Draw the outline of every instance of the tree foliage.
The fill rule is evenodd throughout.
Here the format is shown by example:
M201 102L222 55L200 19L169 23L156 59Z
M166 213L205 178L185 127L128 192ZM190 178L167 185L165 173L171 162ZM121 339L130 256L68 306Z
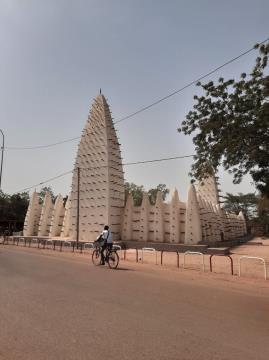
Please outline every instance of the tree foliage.
M258 200L257 207L258 217L260 222L266 225L267 225L267 229L269 229L269 197L265 196L261 196ZM267 231L268 233L268 230Z
M5 193L0 190L0 228L2 228L2 232L6 227L12 228L13 231L18 230L22 230L23 225L27 211L30 199L29 198L29 193L27 192L18 193L11 195ZM53 202L55 199L55 197L51 187L44 187L40 190L39 195L40 203L43 202L46 192L50 192ZM14 227L16 222L16 230Z
M269 49L269 43L254 46L260 51L251 74L242 73L239 82L232 79L226 81L221 77L216 84L212 80L206 84L196 84L204 90L204 96L194 96L196 103L188 114L178 130L188 135L195 133L193 140L196 152L191 174L195 178L201 180L205 175L210 174L212 170L217 171L218 166L221 165L232 174L234 183L240 183L244 175L249 173L252 177L257 188L263 194L269 196L269 79L267 65Z
M44 188L43 186L38 194L39 194L39 199L41 203L44 201L45 196L47 192L50 193L52 200L54 203L56 196L55 197L54 193L51 187L49 186L45 186Z
M164 201L169 193L169 189L168 189L165 184L160 184L155 188L153 188L148 191L149 200L152 205L154 205L156 203L157 193L159 190L162 194L162 198Z
M129 193L132 194L135 206L140 206L142 203L143 198L143 194L145 191L145 189L143 185L137 185L133 183L126 182L125 185L125 198L127 201L127 196ZM165 184L160 184L155 188L153 188L148 191L149 199L151 205L154 205L156 201L157 193L159 191L161 191L163 200L165 200L169 192Z
M143 197L143 193L145 190L143 186L139 186L133 183L125 182L125 198L127 201L127 197L129 193L132 195L135 207L141 205Z
M230 193L226 193L224 197L224 204L223 208L227 211L239 214L240 211L242 211L247 221L257 216L257 207L259 199L255 194L256 193L251 193L245 194L239 193L236 195Z
M0 219L1 227L8 227L9 224L13 224L18 223L19 228L16 229L20 231L26 214L29 202L29 195L27 192L19 193L11 195L6 194L0 191Z

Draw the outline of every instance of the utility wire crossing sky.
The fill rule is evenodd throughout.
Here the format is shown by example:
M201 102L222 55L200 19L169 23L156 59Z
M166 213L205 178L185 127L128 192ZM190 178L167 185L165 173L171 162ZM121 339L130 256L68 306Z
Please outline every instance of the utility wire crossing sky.
M64 169L73 169L78 139L87 119L89 109L100 88L106 97L117 126L118 135L124 164L151 159L161 159L196 153L191 137L177 132L178 128L195 103L193 96L202 94L202 89L191 86L207 77L214 82L220 77L237 80L242 72L249 73L254 66L257 55L252 46L268 34L268 20L269 4L267 0L229 0L222 2L211 0L172 0L168 2L160 0L105 0L101 2L96 0L52 0L40 1L2 0L0 4L0 40L1 44L0 71L1 82L0 93L0 127L5 134L6 142L2 182L2 190L7 193L13 193L19 188L27 188L29 184L41 184L40 179L52 179ZM150 189L163 182L170 189L177 187L183 201L190 179L188 175L193 159L189 157L174 161L155 161L144 166L125 166L125 180ZM249 192L255 190L247 176L240 185L232 185L232 177L220 169L221 189L225 192ZM53 181L54 193L69 194L72 172ZM55 146L66 143L70 146L58 146L56 151ZM178 90L178 84L187 84ZM135 117L136 121L125 121Z
M157 105L175 95L181 92L191 86L204 79L228 65L246 55L253 51L255 48L254 46L240 54L221 65L195 80L192 81L187 84L179 89L174 91L171 93L144 107L143 107L136 111L114 122L114 124L120 123L137 115ZM69 139L66 139L55 143L44 145L33 146L27 147L5 147L5 149L12 150L31 150L38 149L47 148L59 145L76 140L80 139L80 136ZM269 38L259 42L260 45L268 41Z
M181 88L154 102L119 120L113 123L116 124L135 116L136 115L151 108L152 107L162 102L184 90L200 81L229 64L248 54L255 49L253 47L233 58L204 75ZM44 145L29 147L6 147L7 149L12 150L30 150L51 147L62 144L79 139L81 137L76 137L71 139L67 139L56 143ZM133 162L125 163L122 166L135 165L149 163L174 160L177 159L181 159L196 156L194 155L184 155L182 156L177 156L166 158L157 159L151 160L145 160ZM71 170L53 177L32 186L23 189L17 192L28 191L39 186L55 180L59 178L67 175L73 172ZM263 44L269 40L268 38L258 44ZM86 169L89 170L97 168L95 167L91 167ZM89 131L86 135L90 135Z
M133 162L121 164L124 166L136 165L150 163L173 160L186 158L196 156L194 155L185 155L183 156L177 156L168 158L158 159L148 160ZM56 177L50 178L48 179L39 183L23 189L16 192L17 193L26 192L38 186L43 185L49 182L51 182L59 178L67 175L73 172L73 170L71 170L66 172L55 176ZM93 170L101 167L89 167L87 168L81 168L79 169L88 170ZM108 167L106 166L100 166L103 167Z

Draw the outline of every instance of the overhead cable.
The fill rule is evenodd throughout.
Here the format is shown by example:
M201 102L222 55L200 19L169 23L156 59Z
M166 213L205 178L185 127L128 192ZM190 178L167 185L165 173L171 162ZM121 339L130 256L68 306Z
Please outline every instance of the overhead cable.
M67 143L76 140L80 139L80 137L76 137L72 138L57 142L45 145L32 146L20 147L5 147L5 150L27 150L40 149L52 147L65 143Z
M123 166L135 165L148 163L159 162L172 160L179 159L187 158L195 156L196 155L186 155L182 156L178 156L166 158L157 159L141 161L125 163L124 162Z
M251 52L256 48L254 46L222 64L207 73L192 81L182 87L155 101L150 104L145 106L130 114L114 122L114 124L120 123L137 115L153 107L175 95L181 92L191 86L211 75L226 66L230 64ZM12 150L30 150L46 148L52 147L79 139L81 137L75 137L70 139L69 139L50 144L44 145L21 147L5 147L5 149ZM258 44L260 45L266 43L269 39L269 37Z
M195 156L193 155L184 155L182 156L178 156L166 158L157 159L141 161L125 163L121 164L124 166L136 165L141 164L150 163L173 160L187 158ZM15 193L19 193L28 191L39 186L67 175L73 172L73 170L70 170L70 171L60 174L54 177L48 179L39 183L15 192ZM80 169L85 170L91 170L103 168L107 168L108 166L106 165L102 166L87 167L87 168L80 167Z
M223 64L215 68L209 72L202 76L190 82L179 89L174 91L150 104L141 108L133 113L122 118L117 121L115 121L115 124L119 123L132 117L140 113L145 111L158 104L181 92L187 88L195 84L224 67L228 65L242 57L253 51L256 47L254 46L235 57L229 60ZM259 43L260 45L268 41L269 39L268 37L267 39Z
M64 176L69 175L67 174L72 173L72 169L71 171L66 172L58 175L54 177L48 179L39 183L23 189L19 191L15 192L16 193L26 192L41 185L45 184L51 181L53 181Z

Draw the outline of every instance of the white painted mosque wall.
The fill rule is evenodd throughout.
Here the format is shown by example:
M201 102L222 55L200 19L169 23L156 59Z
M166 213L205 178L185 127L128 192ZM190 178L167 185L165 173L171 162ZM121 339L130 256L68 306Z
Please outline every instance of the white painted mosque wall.
M132 197L129 193L123 215L122 236L122 240L164 243L184 243L185 233L185 217L186 207L185 203L179 201L177 191L175 191L173 195L170 203L163 202L161 193L157 192L157 197L155 205L151 205L149 202L148 196L145 192L141 206L134 206Z
M23 234L25 236L34 236L38 234L38 230L41 212L42 205L40 204L39 203L39 197L36 191L34 191L30 199L29 205L27 211L24 223L24 227Z
M246 234L246 226L244 217L242 213L238 215L225 212L219 205L213 204L208 200L202 198L201 191L197 192L194 186L190 184L187 203L180 201L177 190L174 191L170 202L163 202L161 193L157 193L157 200L155 205L150 204L147 193L144 193L141 206L135 206L131 195L129 193L123 212L120 229L121 234L120 239L124 241L137 241L161 243L175 243L196 244L202 241L207 243L236 238ZM33 193L26 216L24 230L24 234L29 236L37 235L37 225L39 220L39 230L38 234L41 236L58 236L75 238L69 233L71 220L70 211L70 206L71 202L67 201L65 207L63 207L62 197L58 196L53 208L50 195L46 195L40 216L41 208L37 194ZM96 227L98 234L102 229L103 224L98 224ZM82 241L88 241L89 237L86 235ZM98 219L102 222L102 217Z
M122 223L121 234L121 239L126 239L124 240L131 239L132 239L133 235L133 213L134 203L131 194L128 194L127 197L125 207L123 213Z
M132 226L132 238L130 238L130 240L134 240L139 241L140 239L140 207L134 207L132 212L133 216L131 220ZM125 240L128 240L126 237Z
M229 240L246 235L246 223L242 213L237 216L236 214L230 214L220 207L217 183L213 177L209 177L201 182L197 187L198 199L200 213L202 236L203 241L208 242L214 242L224 240Z
M70 199L68 198L65 205L64 212L63 224L62 225L61 232L60 236L63 237L69 237L70 235L70 231L69 233L70 227L71 218L70 213Z
M44 201L42 207L39 225L38 232L38 236L49 236L51 223L52 216L53 210L53 205L50 193L48 191L45 195Z
M54 205L52 214L50 227L49 234L50 237L56 237L61 235L61 231L62 229L65 212L64 204L63 203L63 199L60 193L57 197Z
M185 243L191 245L199 243L202 239L201 217L199 205L197 197L196 190L193 184L192 183L189 187L188 192L188 196L186 212L186 216L185 237Z
M164 242L164 224L163 211L164 207L163 204L162 193L161 192L157 192L157 196L155 205L153 211L153 217L155 217L151 220L150 227L149 232L150 230L150 238L153 238L153 241L160 242L160 243Z
M203 199L208 201L213 204L219 204L219 192L217 184L216 177L214 176L209 176L207 177L197 184L196 189L198 193Z

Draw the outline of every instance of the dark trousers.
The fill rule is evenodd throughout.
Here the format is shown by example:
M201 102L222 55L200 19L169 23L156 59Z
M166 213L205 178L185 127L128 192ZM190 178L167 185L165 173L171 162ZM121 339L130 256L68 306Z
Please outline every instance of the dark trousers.
M109 252L110 250L111 252L113 245L112 243L107 244L106 242L102 247L101 250L101 263L103 263L104 265L106 258L105 260L105 255L104 253L107 248Z

